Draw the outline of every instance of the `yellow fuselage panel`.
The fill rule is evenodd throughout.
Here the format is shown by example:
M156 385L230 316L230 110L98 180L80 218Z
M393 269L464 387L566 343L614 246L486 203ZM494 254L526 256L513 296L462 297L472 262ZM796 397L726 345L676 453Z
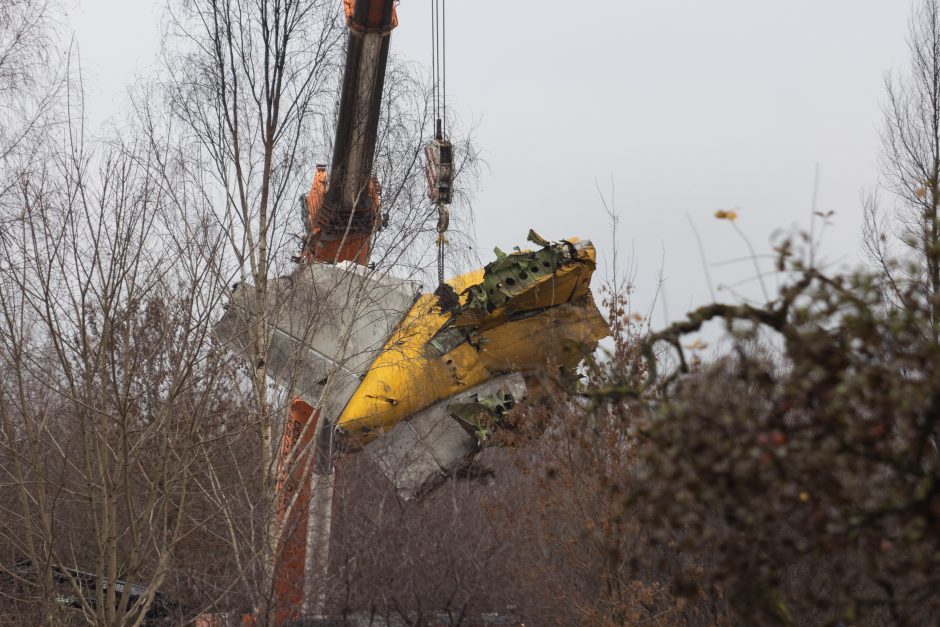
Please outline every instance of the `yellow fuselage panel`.
M558 268L556 273L536 282L531 288L482 320L469 342L464 342L439 357L429 356L425 349L428 342L447 322L451 315L439 312L436 295L424 295L419 298L369 370L338 420L338 424L360 444L364 444L412 414L453 395L480 384L501 373L534 370L550 364L573 368L596 342L609 333L609 328L594 303L588 288L593 268L594 250L587 248L582 251L588 263L576 262ZM483 281L483 270L477 270L448 281L465 302L465 289ZM530 316L512 320L506 319L511 312L534 310Z

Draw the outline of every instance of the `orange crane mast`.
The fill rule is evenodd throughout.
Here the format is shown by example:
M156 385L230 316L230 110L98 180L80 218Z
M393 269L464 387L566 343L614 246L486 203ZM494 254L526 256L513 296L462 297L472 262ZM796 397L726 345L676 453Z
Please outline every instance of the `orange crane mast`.
M310 191L301 199L306 229L301 257L303 262L335 264L346 261L365 266L369 262L372 238L381 220L380 186L372 172L391 33L397 25L396 0L343 0L348 33L343 81L330 171L318 163ZM328 544L332 497L332 462L330 452L318 455L313 464L314 477L303 476L304 465L290 459L292 452L313 446L322 452L325 447L312 444L315 431L322 439L329 435L321 424L317 430L309 423L318 419L311 405L298 397L292 403L279 454L277 491L278 517L284 534L275 565L275 602L278 622L284 622L303 613L305 605L310 606L305 574L312 569L324 571L326 558L321 555L321 564L312 564L312 552L325 550L311 543L311 539L319 537Z

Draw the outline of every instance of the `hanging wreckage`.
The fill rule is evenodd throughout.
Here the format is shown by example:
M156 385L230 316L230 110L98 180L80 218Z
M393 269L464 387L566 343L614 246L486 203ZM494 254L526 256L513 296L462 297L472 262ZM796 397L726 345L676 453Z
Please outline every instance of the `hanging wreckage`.
M319 579L325 576L333 493L332 462L336 454L364 450L374 458L401 495L411 499L472 462L493 433L512 426L511 409L523 399L542 396L546 364L571 371L610 332L588 289L595 266L595 252L589 241L568 240L552 243L528 234L538 249L502 254L484 268L444 281L443 255L454 176L453 150L440 115L426 153L429 196L438 207L438 291L422 294L420 285L369 268L371 242L382 219L379 184L371 175L390 34L397 24L394 0L343 0L348 28L347 53L331 169L318 165L311 189L302 199L306 232L298 266L292 274L269 282L261 303L254 286L238 286L215 330L218 339L242 356L265 354L266 372L294 395L281 443L277 473L278 520L284 531L275 563L274 592L278 623L322 612L324 598Z
M417 283L393 278L355 263L303 265L290 275L271 282L264 313L270 326L266 367L269 374L294 394L279 454L277 493L279 516L288 529L277 562L279 606L298 607L307 599L310 578L318 578L310 559L318 542L328 543L332 501L332 461L335 454L366 450L403 498L410 499L428 491L445 478L470 467L495 432L513 428L513 408L524 399L537 400L547 392L546 367L572 371L610 331L588 288L595 268L595 251L590 242L571 239L505 255L483 268L447 281L459 297L455 308L441 308L439 295L421 292ZM254 290L242 285L235 292L215 332L235 353L248 354L258 316Z
M484 268L446 281L458 295L458 304L449 310L440 306L437 294L421 293L417 283L393 278L356 264L309 264L271 284L265 313L271 326L267 359L268 373L298 396L292 408L293 437L299 437L313 411L324 425L313 445L318 459L315 467L328 467L334 452L368 451L403 496L411 498L469 462L494 431L511 426L510 410L523 398L542 395L546 365L572 371L610 330L595 304L588 285L596 265L594 247L587 241L546 242L533 233L530 237L542 248L502 255ZM216 327L216 334L234 350L245 353L257 318L254 289L242 285L233 294L225 315Z

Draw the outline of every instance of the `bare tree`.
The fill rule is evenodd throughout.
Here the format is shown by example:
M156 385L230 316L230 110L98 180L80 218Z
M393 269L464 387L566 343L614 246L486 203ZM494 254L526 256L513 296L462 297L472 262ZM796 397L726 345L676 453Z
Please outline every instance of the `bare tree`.
M52 69L60 65L54 62L60 53L53 44L57 14L54 3L47 0L0 0L0 227L4 224L16 203L16 172L30 167L41 159L42 136L53 129L56 116L61 112L60 101L65 75Z
M250 365L249 381L258 443L255 456L259 489L249 507L257 515L244 519L231 506L245 501L220 501L229 524L231 548L243 555L241 575L262 621L269 604L280 531L276 526L275 484L277 479L275 453L283 399L274 393L267 366L272 322L269 318L270 280L283 270L295 246L287 229L297 197L305 189L312 163L310 146L330 109L337 48L343 33L339 14L328 1L195 1L170 4L170 43L166 58L165 85L174 133L169 143L184 146L187 161L180 166L200 184L208 214L227 238L227 249L219 252L214 280L218 285L244 284L252 293L254 317L244 361ZM248 533L236 532L237 522L248 523Z
M284 230L277 227L287 206L294 206L300 171L310 159L304 153L306 135L324 113L334 50L340 38L339 15L327 9L333 3L299 1L250 3L237 0L179 3L173 16L176 40L182 51L174 50L168 60L171 103L200 153L192 155L194 162L202 158L203 174L209 177L206 194L218 193L218 217L229 238L229 251L236 261L232 279L253 285L259 302L265 302L269 275L277 268L277 253L284 254ZM253 387L261 419L261 452L267 484L273 488L273 440L265 366L267 322L263 313L258 318L251 361L255 364Z
M940 201L940 6L936 0L917 0L909 25L908 46L910 57L910 69L904 74L888 74L886 80L887 102L885 106L885 124L882 136L884 185L892 202L885 206L877 194L871 194L866 203L865 246L870 256L890 280L894 300L898 301L911 282L916 284L922 298L935 310L934 300L940 292L940 226L938 212ZM904 250L897 254L892 245L894 240L900 240ZM936 328L938 315L933 314L930 320Z
M239 555L241 587L252 597L259 621L268 614L278 550L287 530L277 521L290 519L273 499L278 477L289 476L311 460L299 450L280 469L274 451L284 437L285 415L300 372L275 377L271 367L272 312L292 305L277 277L295 272L289 260L299 252L305 227L296 203L312 181L316 163L327 161L336 112L342 46L346 32L339 1L263 0L171 2L171 24L164 82L168 113L160 113L142 97L137 103L155 144L175 147L168 151L179 155L172 177L180 175L202 191L198 202L227 238L227 245L215 260L215 282L225 286L239 283L250 297L247 308L254 312L241 359L251 367L246 380L251 391L258 448L242 478L257 477L258 491L239 489L235 499L224 490L227 462L220 464L213 494L228 523L228 547ZM403 67L392 65L386 84L375 163L389 226L374 237L372 266L377 273L397 272L404 279L419 276L433 261L426 253L434 248L436 213L424 193L423 143L432 126L428 89ZM303 342L328 321L318 307L303 312L304 328L295 333ZM470 174L477 157L465 144L464 172ZM369 307L370 297L360 294L356 307ZM194 199L174 199L180 208Z
M209 223L182 220L163 194L157 156L148 144L124 139L94 146L83 143L76 123L60 145L47 148L54 157L42 170L23 171L16 179L20 210L0 247L0 357L5 375L0 394L0 484L17 496L4 508L0 531L9 553L0 563L23 593L13 600L36 599L41 607L41 623L54 624L67 619L59 614L64 597L93 625L140 625L152 608L183 538L206 522L191 509L202 468L200 449L227 437L219 418L219 381L225 372L211 344L210 330L222 296L205 277L211 269L206 262L221 243L219 230ZM140 583L118 587L119 580Z

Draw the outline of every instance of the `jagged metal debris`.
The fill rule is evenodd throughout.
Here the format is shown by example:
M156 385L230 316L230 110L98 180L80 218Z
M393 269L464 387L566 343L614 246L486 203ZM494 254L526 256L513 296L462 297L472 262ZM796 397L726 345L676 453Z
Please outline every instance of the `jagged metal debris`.
M479 426L488 422L483 416L495 416L504 408L510 408L526 396L526 384L521 374L517 373L499 377L435 404L400 422L381 438L375 440L365 448L394 486L401 497L411 499L429 491L439 482L466 467L481 449L485 437L481 437Z

